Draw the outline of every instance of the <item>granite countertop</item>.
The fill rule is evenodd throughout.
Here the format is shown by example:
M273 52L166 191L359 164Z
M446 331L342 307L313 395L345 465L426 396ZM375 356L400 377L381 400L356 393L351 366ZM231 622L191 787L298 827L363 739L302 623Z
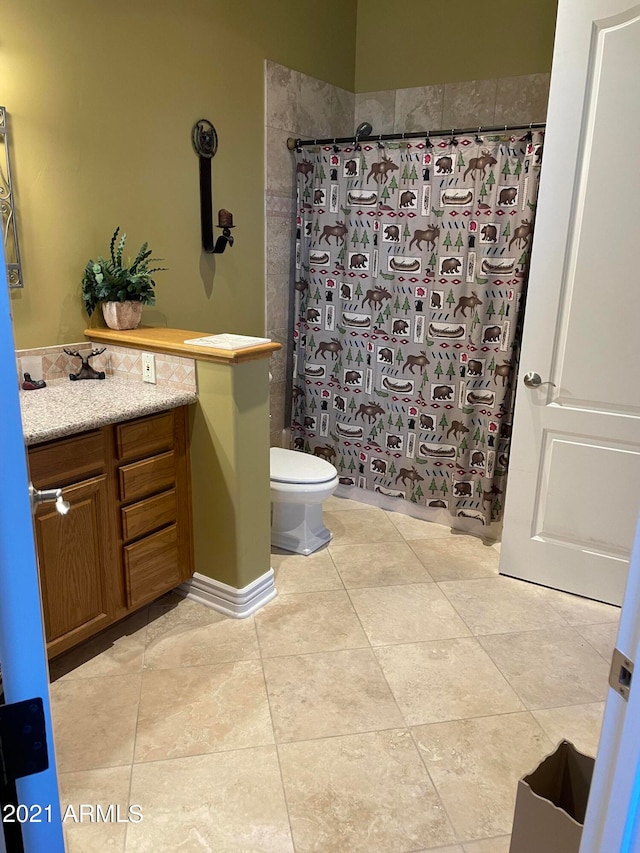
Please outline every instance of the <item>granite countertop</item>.
M107 424L131 419L196 402L198 397L195 391L180 390L108 376L105 380L87 380L50 385L43 389L31 391L19 391L24 435L27 446L97 428Z

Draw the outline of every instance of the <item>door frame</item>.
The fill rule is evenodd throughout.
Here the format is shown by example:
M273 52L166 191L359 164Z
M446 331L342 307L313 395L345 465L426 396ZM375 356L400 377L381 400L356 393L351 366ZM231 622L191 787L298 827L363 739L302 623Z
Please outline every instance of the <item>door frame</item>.
M45 719L49 766L47 770L16 780L19 803L29 806L51 807L49 812L40 812L41 822L26 822L21 824L25 853L38 853L45 850L51 853L64 853L64 848L49 693L49 680L30 499L26 449L22 428L8 285L3 248L0 244L0 397L3 407L3 416L0 423L2 487L0 491L0 663L2 667L4 693L6 704L42 697Z
M601 853L605 851L618 851L622 853L637 853L640 849L640 523L639 519L631 557L616 646L622 653L636 664L627 702L613 688L609 689L585 822L580 853Z

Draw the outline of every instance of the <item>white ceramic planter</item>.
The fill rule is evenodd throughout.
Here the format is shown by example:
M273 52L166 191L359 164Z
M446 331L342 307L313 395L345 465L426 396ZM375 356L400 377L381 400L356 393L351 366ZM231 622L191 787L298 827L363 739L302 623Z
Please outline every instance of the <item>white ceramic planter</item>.
M137 328L141 320L142 304L140 301L126 301L122 302L106 302L102 303L102 310L104 319L108 327L115 330L125 330Z

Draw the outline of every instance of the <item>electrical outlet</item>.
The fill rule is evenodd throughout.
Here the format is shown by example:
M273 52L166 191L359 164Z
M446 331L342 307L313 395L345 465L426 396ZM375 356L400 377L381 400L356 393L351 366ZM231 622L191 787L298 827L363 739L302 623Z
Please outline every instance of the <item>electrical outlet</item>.
M156 382L155 359L154 353L142 352L142 377L144 382L155 384Z

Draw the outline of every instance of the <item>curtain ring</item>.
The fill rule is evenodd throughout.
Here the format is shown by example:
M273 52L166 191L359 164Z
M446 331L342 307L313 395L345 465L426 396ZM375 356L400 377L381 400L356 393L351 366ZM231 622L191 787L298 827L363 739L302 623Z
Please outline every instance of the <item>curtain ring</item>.
M335 154L339 153L339 149L336 143L336 139L334 136L333 143L333 149Z
M382 142L382 135L380 134L377 141L377 146L379 150L384 150L384 145Z
M478 126L478 128L475 136L475 140L476 144L482 144L483 140L480 135L481 126Z

